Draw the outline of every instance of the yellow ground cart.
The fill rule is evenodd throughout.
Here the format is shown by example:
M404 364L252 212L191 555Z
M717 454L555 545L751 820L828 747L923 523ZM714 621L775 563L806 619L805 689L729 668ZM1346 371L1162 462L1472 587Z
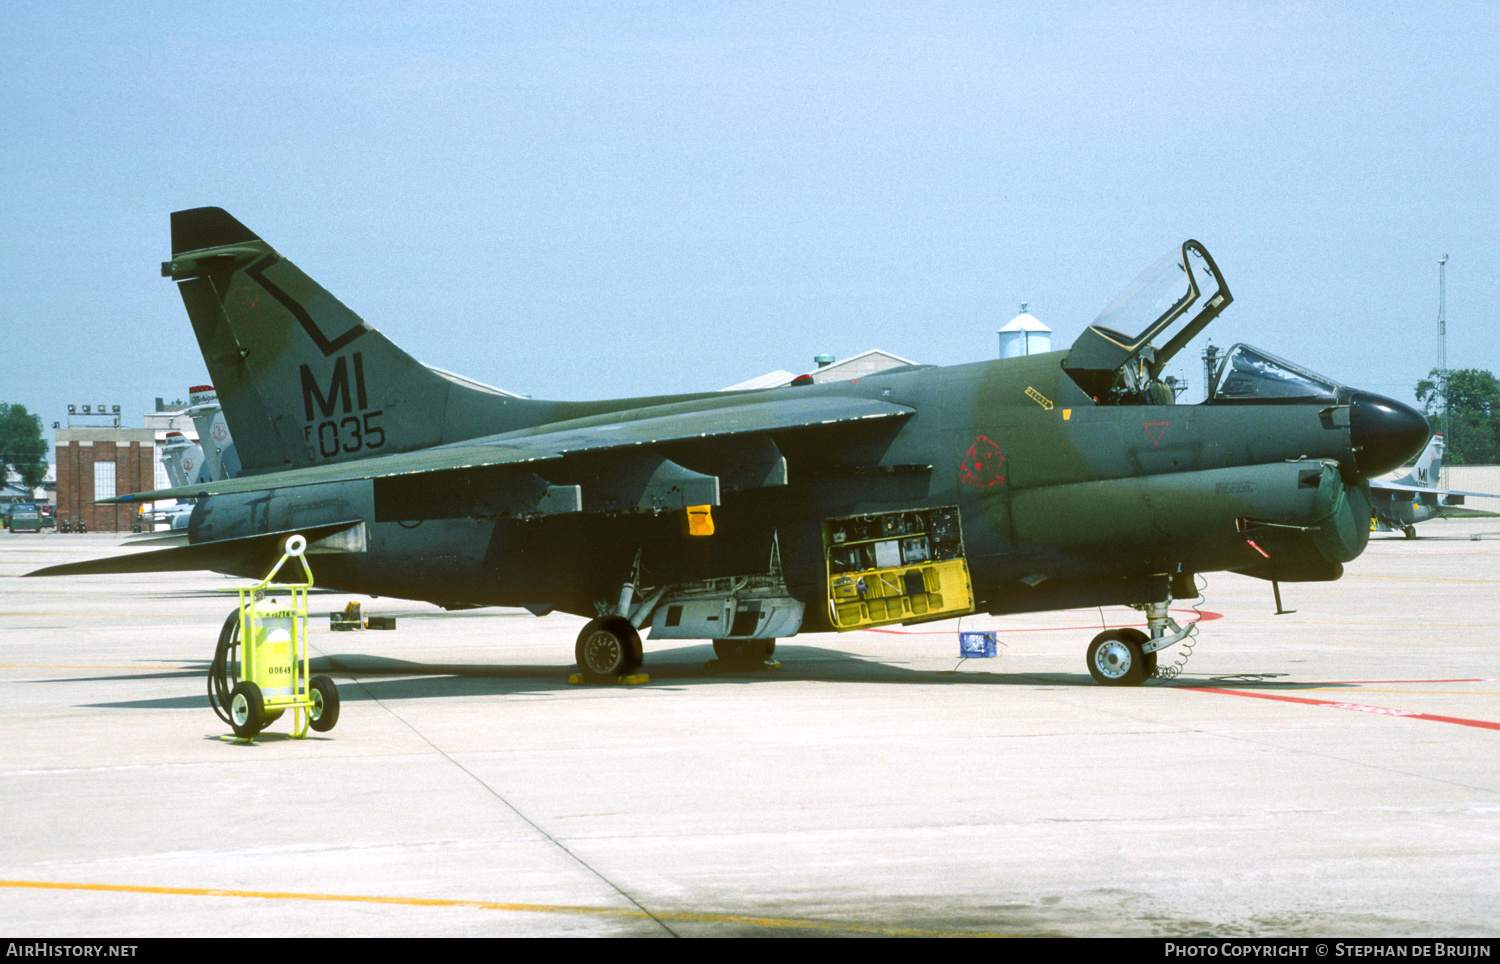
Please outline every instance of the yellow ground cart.
M300 534L288 538L283 555L263 580L251 587L236 587L240 604L226 619L209 673L208 690L211 705L239 738L250 739L289 710L293 711L293 738L305 738L308 728L322 732L331 730L339 718L339 696L334 682L326 676L310 677L307 638L307 592L314 580L305 554L307 541ZM305 579L298 583L274 583L274 579L290 559L297 559Z

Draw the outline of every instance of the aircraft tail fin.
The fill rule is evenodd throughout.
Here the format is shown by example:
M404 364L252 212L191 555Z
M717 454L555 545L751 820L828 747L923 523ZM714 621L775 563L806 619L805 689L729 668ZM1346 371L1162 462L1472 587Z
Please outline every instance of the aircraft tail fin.
M177 282L237 449L243 472L250 474L401 452L535 424L540 403L450 378L414 360L225 210L210 207L174 212L171 217L173 259L162 265L162 274Z
M1416 488L1439 488L1443 457L1445 450L1445 441L1442 434L1434 433L1417 459L1412 469L1398 481L1408 484Z

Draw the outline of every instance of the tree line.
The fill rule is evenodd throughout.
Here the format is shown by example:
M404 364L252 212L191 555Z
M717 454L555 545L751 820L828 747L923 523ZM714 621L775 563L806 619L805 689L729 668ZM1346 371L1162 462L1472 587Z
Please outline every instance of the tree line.
M1500 383L1490 371L1477 369L1447 370L1433 369L1428 377L1417 382L1416 397L1423 406L1434 431L1441 431L1442 412L1446 400L1449 422L1445 460L1449 464L1500 465Z

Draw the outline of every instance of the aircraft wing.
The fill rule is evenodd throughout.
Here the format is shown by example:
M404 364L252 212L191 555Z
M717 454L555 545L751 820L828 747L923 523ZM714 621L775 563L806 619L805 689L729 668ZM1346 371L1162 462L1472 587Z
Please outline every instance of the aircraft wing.
M1442 495L1455 495L1484 498L1500 498L1500 494L1415 486L1410 484L1387 480L1370 480L1369 485L1371 489L1395 492L1402 492L1411 495L1429 494Z
M843 425L860 420L905 418L915 413L911 408L875 399L823 395L748 401L733 397L706 409L700 401L595 416L420 450L118 496L101 502L141 502L254 492L276 488L375 480L377 520L450 517L454 515L533 516L564 512L654 510L718 504L720 490L785 484L785 462L769 435L781 430ZM715 440L714 446L698 446L713 464L685 468L651 451L653 445Z

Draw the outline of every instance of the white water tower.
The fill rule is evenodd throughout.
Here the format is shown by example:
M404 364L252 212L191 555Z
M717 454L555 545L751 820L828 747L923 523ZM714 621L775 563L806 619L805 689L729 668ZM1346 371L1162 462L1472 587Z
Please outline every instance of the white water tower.
M1024 302L1020 307L1021 313L998 331L999 341L999 358L1009 358L1051 351L1051 329L1027 312L1028 305Z

